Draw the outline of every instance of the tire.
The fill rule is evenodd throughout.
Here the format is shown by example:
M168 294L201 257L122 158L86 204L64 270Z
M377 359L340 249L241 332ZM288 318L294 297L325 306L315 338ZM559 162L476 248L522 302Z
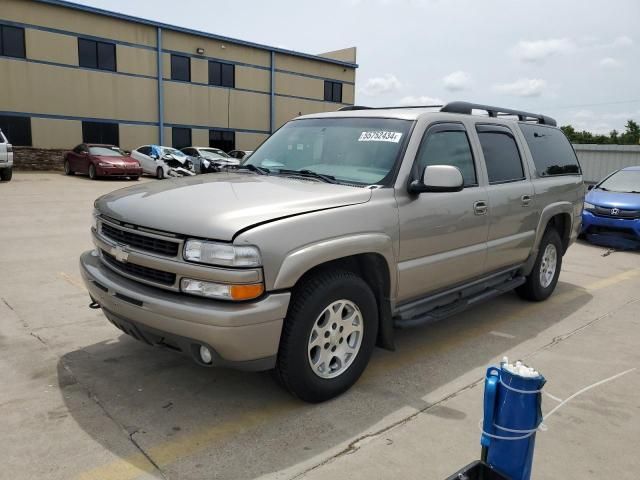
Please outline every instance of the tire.
M89 166L89 177L91 180L95 180L98 179L95 165L91 164Z
M317 403L336 397L350 388L358 379L368 364L376 341L378 326L378 312L375 296L364 280L352 272L337 270L316 273L294 289L291 303L283 326L275 372L280 384L295 396L306 402ZM336 317L332 318L329 309L333 309ZM352 333L345 337L350 329Z
M156 171L156 175L157 179L161 180L165 178L164 171L162 167L158 167Z
M7 182L11 180L12 178L12 168L2 168L4 169L0 169L0 180L3 181Z
M562 264L562 253L563 251L562 242L556 228L547 228L541 241L537 259L531 272L526 278L526 282L515 290L521 298L532 301L542 301L547 299L553 292L557 284ZM552 277L548 272L549 257L555 250L555 266ZM547 272L545 276L542 271Z
M133 176L129 178L131 179L129 180L133 181L137 181L139 180L139 176Z
M71 170L70 164L68 160L66 158L64 161L64 169L65 175L69 175L70 176L75 174L75 172Z

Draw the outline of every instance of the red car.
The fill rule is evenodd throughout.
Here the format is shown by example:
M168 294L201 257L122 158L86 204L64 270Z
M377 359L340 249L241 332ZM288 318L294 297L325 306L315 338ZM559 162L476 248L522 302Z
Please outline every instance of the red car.
M137 180L144 173L138 161L125 154L119 147L111 145L95 144L80 144L71 151L65 154L64 159L64 168L65 174L70 175L77 173L88 174L91 179L96 179L100 177L128 177L133 180Z

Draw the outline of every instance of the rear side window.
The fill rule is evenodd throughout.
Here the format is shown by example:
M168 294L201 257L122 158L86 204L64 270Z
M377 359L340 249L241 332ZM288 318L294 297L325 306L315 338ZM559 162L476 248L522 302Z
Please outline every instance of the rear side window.
M435 165L449 165L457 167L461 171L463 178L465 187L477 185L477 181L473 158L467 136L462 126L454 125L448 126L444 125L437 125L429 130L422 142L418 155L418 170L417 174L421 175L426 166Z
M540 176L551 176L555 175L580 174L581 170L575 153L570 143L561 130L555 128L537 125L527 124L520 124L520 127L523 132L534 162L537 171Z
M481 125L476 126L482 148L487 170L489 183L494 184L523 180L525 177L521 157L514 137L509 129L505 127L494 125L489 126Z

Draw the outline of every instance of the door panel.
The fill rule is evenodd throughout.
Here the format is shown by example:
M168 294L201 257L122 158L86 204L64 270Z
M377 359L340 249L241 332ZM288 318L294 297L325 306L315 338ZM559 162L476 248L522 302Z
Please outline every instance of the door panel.
M534 191L531 181L524 181L499 185L492 185L488 187L489 204L489 229L487 267L489 271L524 262L529 255L535 236L535 230L537 226L538 214L533 207L534 197ZM523 198L527 196L530 198L528 206Z
M504 125L478 123L476 127L488 176L489 218L488 248L486 268L491 271L524 262L528 256L533 243L537 224L537 213L535 209L535 193L523 161L523 157L513 132Z
M453 165L461 171L465 186L460 192L431 192L413 196L402 190L397 190L400 226L398 301L407 301L462 282L481 275L485 270L488 228L488 214L481 204L489 204L485 185L479 185L478 174L479 170L470 145L466 130L462 123L442 123L433 124L426 130L417 152L410 179L421 179L425 167L429 165Z
M409 300L481 275L485 270L485 263L487 247L488 218L487 214L477 214L474 210L474 203L481 201L488 202L485 187L474 187L451 193L425 193L414 199L399 203L400 226L399 301Z

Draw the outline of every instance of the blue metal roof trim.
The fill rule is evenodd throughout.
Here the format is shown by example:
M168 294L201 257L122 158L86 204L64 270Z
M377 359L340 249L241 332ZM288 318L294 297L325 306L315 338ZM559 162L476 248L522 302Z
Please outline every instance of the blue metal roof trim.
M274 47L228 37L163 23L129 15L71 2L64 0L34 0L40 3L63 7L95 14L102 15L136 23L147 25L173 31L200 36L212 39L260 49L293 56L339 65L351 68L358 68L358 64L342 61L320 56Z

